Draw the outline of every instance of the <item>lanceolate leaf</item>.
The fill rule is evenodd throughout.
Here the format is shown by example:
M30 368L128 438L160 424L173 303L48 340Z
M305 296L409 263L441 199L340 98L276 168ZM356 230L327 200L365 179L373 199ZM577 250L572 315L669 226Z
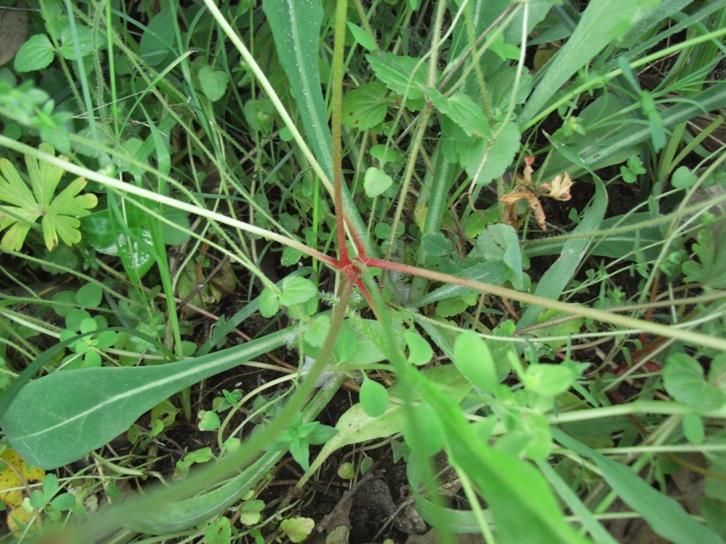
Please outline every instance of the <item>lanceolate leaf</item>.
M127 430L138 417L165 399L191 385L281 346L295 334L291 329L285 329L234 348L197 358L164 365L144 367L91 368L56 372L32 382L21 389L10 406L0 417L0 427L13 446L28 462L45 469L52 469L73 462Z
M521 126L534 117L554 94L571 76L588 63L613 40L624 34L645 11L658 3L658 0L594 0L589 3L572 35L565 45L546 66L547 71L517 119Z
M263 9L267 17L272 31L280 62L289 80L309 142L327 175L332 179L332 139L329 128L322 92L318 66L319 37L323 15L323 10L320 0L264 0Z
M659 492L641 479L631 468L618 463L584 445L558 429L552 428L553 438L577 454L593 461L597 466L605 480L627 505L643 516L655 533L676 544L688 544L696 542L700 544L722 544L723 540L708 528L699 523L686 513L675 500Z
M534 294L553 300L557 300L567 285L582 261L592 237L583 237L566 240L559 258L547 271L543 276ZM591 206L586 212L584 217L578 226L574 229L573 234L597 233L603 220L607 205L607 195L602 182L596 179L596 193ZM543 308L536 306L530 306L522 316L518 324L518 328L528 327L536 322Z

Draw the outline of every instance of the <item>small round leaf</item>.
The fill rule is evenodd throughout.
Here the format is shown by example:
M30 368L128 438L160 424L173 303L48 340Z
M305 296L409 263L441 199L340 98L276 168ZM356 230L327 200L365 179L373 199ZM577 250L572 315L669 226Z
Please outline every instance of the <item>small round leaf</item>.
M317 287L313 282L305 278L298 276L288 276L283 281L283 291L279 298L281 304L287 306L304 303L313 298L317 295Z
M370 379L365 377L360 390L360 399L363 410L369 416L374 418L380 416L386 411L388 404L388 391L383 385Z
M393 179L380 169L373 167L369 167L365 173L364 184L365 193L369 198L373 198L379 196L391 187L393 183Z

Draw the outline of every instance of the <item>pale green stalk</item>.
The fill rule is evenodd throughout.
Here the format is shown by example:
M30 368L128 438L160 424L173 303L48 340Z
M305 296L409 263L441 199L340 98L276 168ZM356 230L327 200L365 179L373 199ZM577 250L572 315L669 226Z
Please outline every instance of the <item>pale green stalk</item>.
M408 160L399 194L399 198L386 247L385 260L390 260L393 251L395 238L398 225L402 216L405 203L418 155L427 127L428 122L433 110L432 105L428 100L419 118L417 130L408 151ZM446 7L446 1L439 0L435 20L433 24L434 30L429 62L428 85L435 88L439 47L441 46L441 28ZM385 280L385 273L381 277L381 286Z
M637 400L631 403L562 413L549 416L548 420L551 425L559 425L565 423L617 417L639 414L683 415L694 412L694 407L683 403L643 400ZM718 409L701 413L705 417L726 419L726 405Z
M462 485L462 487L472 509L474 517L477 521L483 537L486 544L495 544L496 542L491 529L482 509L477 495L469 478L465 471L454 465L457 474Z

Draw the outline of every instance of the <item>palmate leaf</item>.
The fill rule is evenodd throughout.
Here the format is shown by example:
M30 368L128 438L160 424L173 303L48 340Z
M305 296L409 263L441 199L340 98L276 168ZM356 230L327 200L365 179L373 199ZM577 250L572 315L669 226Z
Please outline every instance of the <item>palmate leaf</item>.
M77 178L54 198L55 191L65 170L46 162L26 155L26 163L30 184L30 189L12 164L8 159L0 159L0 201L7 204L0 207L0 231L8 229L0 242L0 247L18 252L22 247L29 231L38 218L42 216L42 227L46 246L51 252L58 244L59 239L69 245L78 243L81 239L79 218L89 215L89 209L97 205L97 197L91 193L78 196L86 184L85 178ZM39 146L42 152L54 155L53 147L44 143Z

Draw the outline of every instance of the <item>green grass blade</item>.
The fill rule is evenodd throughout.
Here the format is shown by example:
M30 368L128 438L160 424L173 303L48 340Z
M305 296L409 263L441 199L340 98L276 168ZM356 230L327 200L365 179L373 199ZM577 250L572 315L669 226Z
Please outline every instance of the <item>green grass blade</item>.
M661 231L658 226L642 225L644 222L663 217L659 215L654 217L648 212L637 212L629 214L611 217L602 221L599 230L600 241L589 253L593 256L602 256L616 259L620 258L635 261L639 255L647 261L657 258L664 240ZM547 255L560 255L566 241L555 237L531 241L532 243L524 244L524 254L530 258Z
M299 1L293 0L264 0L263 9L267 16L277 49L278 57L290 83L308 140L328 177L332 179L333 175L332 142L318 68L319 54L319 40L324 8L318 0Z
M641 515L656 533L674 544L723 544L723 540L710 529L700 524L687 514L675 500L657 491L641 479L631 468L615 462L579 442L556 428L552 428L553 438L565 447L595 463L607 483L622 499L627 504Z
M0 417L0 425L13 446L28 462L45 469L51 469L73 462L127 430L136 419L163 400L191 385L283 345L294 333L290 328L236 347L202 357L158 366L136 367L96 368L59 371L32 382L21 389L10 406Z
M592 238L590 237L568 239L565 243L560 256L541 278L534 294L548 299L557 300L575 273L585 255L587 248ZM593 203L578 226L574 229L573 234L588 233L597 233L603 219L607 206L607 194L601 181L596 178L596 191ZM523 328L533 325L543 309L538 306L529 306L518 323L518 328Z
M517 118L521 127L535 116L571 76L588 63L610 43L630 29L639 16L651 7L657 4L659 0L597 0L589 3L572 35L565 45L546 67L547 71L527 102L522 112Z
M567 505L572 512L582 524L585 529L587 529L597 544L617 544L617 542L612 536L593 515L575 493L559 475L551 465L543 461L537 461L537 465L552 486Z

